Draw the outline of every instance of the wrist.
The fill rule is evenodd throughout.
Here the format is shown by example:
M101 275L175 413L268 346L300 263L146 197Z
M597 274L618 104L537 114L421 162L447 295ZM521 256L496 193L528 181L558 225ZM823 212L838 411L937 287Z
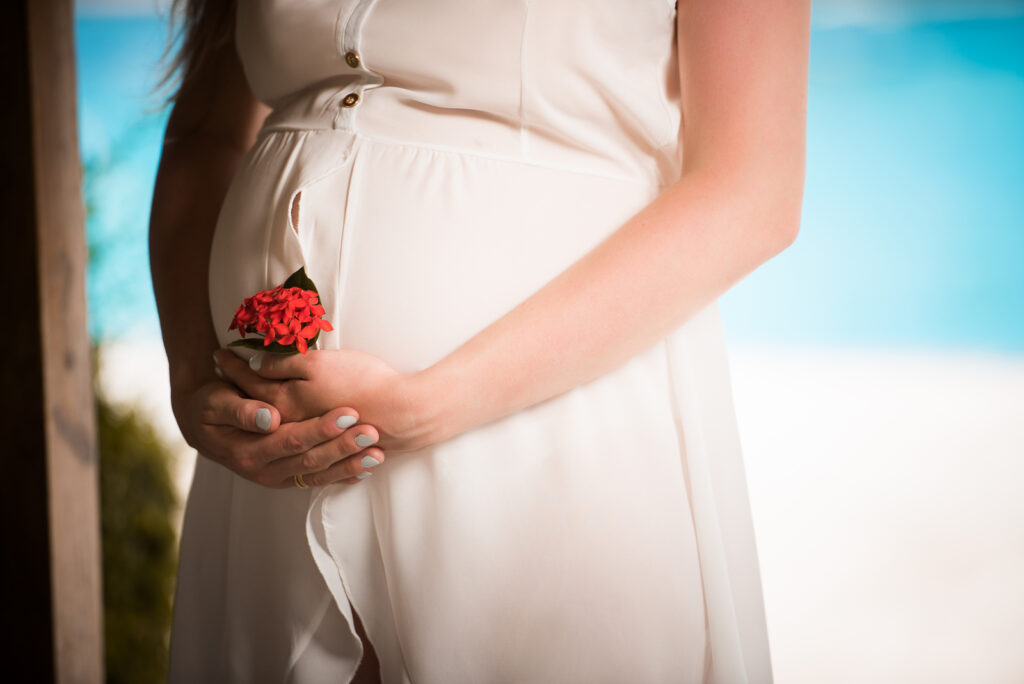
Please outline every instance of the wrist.
M418 371L402 374L400 378L400 394L403 398L408 431L411 441L421 448L442 442L452 438L471 427L463 421L464 416L458 410L463 403L459 399L457 388L453 378L447 377L442 370L435 366Z
M187 396L206 384L219 379L216 374L211 356L204 365L197 359L170 361L168 366L170 391L173 402L175 398Z

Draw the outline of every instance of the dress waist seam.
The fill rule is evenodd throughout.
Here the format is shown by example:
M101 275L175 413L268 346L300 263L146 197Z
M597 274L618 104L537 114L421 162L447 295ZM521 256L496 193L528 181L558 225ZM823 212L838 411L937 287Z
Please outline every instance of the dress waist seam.
M469 157L516 164L548 170L578 174L646 187L659 193L669 186L652 180L629 176L602 173L587 169L563 164L542 163L534 160L484 152L477 150L397 139L368 134L353 128L322 128L291 126L279 124L264 128L259 134L259 139L276 134L301 133L313 134L328 133L338 133L350 135L357 141L364 141L371 144L406 148L417 151L426 151L449 155Z

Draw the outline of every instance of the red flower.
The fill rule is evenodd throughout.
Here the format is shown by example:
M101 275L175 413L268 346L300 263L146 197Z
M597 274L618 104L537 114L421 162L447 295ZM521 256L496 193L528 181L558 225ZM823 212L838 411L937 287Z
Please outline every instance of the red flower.
M238 330L243 339L248 332L264 335L263 346L268 346L275 342L283 346L294 345L298 352L305 354L310 340L316 337L320 331L331 331L334 327L323 317L326 313L315 291L301 288L280 286L273 289L262 291L245 299L234 315L228 330Z

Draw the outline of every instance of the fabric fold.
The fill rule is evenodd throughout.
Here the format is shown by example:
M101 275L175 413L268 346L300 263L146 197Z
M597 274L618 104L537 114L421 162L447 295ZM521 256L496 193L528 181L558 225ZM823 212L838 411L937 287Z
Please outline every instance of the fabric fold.
M713 684L770 684L772 676L757 551L732 398L725 343L718 305L715 301L664 340L670 384L674 399L694 523L697 535L708 616Z

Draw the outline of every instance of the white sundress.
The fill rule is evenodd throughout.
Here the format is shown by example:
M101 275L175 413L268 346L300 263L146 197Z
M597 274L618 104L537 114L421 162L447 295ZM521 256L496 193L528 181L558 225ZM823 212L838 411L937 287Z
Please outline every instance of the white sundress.
M384 684L613 683L766 683L772 678L757 556L717 302L711 304L661 341L592 382L418 452L394 455L359 484L288 490L265 489L200 456L184 519L171 648L171 682L349 682L364 650L352 623L355 609L379 658ZM237 46L251 89L274 110L240 165L223 204L210 253L210 305L222 345L236 338L227 325L243 297L280 283L302 265L317 284L334 331L320 334L320 349L352 348L375 354L401 372L427 368L528 297L627 221L679 177L682 159L674 1L670 0L246 0L238 3ZM291 225L292 200L301 195L297 224Z

